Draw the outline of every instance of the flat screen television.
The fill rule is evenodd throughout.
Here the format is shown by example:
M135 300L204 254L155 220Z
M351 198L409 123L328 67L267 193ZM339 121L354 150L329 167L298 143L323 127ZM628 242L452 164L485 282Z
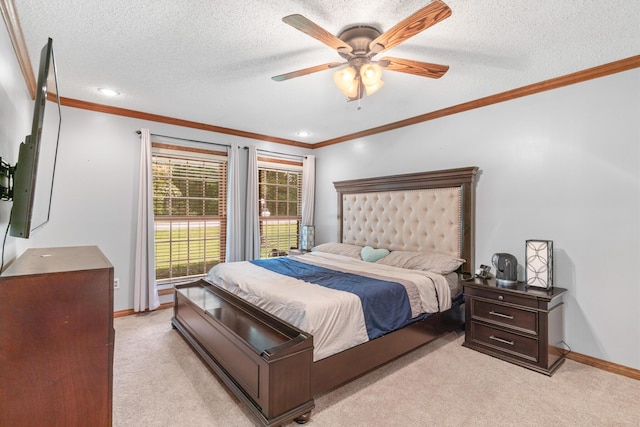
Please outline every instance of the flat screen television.
M29 238L32 232L49 222L61 123L61 112L57 79L57 74L53 50L53 40L49 38L47 44L42 48L39 66L31 132L20 145L19 149L18 160L14 168L13 179L13 204L10 221L10 235L15 237Z

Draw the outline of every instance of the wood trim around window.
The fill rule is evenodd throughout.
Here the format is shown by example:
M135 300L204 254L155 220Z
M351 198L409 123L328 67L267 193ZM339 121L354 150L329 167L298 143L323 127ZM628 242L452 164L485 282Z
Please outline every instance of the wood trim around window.
M303 163L300 161L289 160L269 157L258 156L257 158L258 162L274 163L288 165L293 166L297 166L302 167Z
M218 151L199 148L179 145L175 145L163 143L156 142L152 141L152 148L180 151L186 152L190 152L202 154L213 155L228 157L227 153L222 151Z

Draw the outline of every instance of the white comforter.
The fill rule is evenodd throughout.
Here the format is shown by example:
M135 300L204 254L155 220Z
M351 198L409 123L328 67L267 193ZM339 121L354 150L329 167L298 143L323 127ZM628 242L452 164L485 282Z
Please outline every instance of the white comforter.
M359 297L349 292L331 289L279 274L253 264L247 261L218 264L210 270L207 276L208 281L229 291L306 332L314 336L314 362L365 342L369 340ZM396 277L400 280L412 282L417 286L422 312L413 314L433 313L451 308L451 291L444 276L423 271L409 270L373 263L369 263L358 259L326 253L313 252L295 258L300 261L353 273L389 277Z

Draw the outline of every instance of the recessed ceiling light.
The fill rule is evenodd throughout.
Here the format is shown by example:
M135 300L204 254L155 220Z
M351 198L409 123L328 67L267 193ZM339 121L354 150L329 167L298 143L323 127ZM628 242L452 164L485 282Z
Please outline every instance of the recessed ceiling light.
M120 95L120 92L117 91L113 89L105 88L98 88L97 90L103 95L107 96L112 97Z
M295 133L300 137L307 137L311 135L311 132L302 130Z

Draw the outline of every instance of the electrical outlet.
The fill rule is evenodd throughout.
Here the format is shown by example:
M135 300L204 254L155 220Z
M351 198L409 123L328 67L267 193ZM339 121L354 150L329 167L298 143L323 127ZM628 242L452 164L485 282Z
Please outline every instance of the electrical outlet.
M115 278L114 281L114 289L119 289L119 278Z

